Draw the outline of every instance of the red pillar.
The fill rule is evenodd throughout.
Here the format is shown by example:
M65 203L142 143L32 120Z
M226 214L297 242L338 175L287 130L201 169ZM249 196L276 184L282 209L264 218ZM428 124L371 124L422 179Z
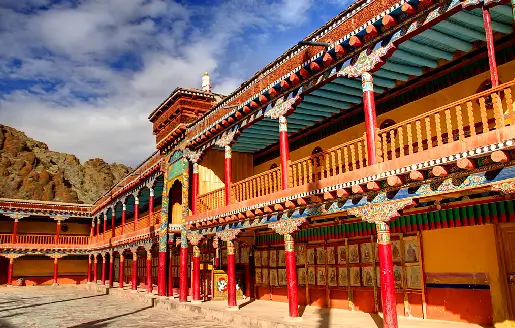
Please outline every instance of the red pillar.
M91 267L92 269L91 260L91 255L88 255L88 261L87 282L90 283L91 281Z
M57 280L58 278L58 257L54 258L54 271L53 282L53 286L57 286L58 284Z
M55 240L55 244L59 244L60 240L59 239L61 221L59 220L57 220L56 229Z
M380 265L381 296L382 302L383 314L384 328L398 328L396 306L396 297L394 283L394 279L392 257L392 251L390 241L390 233L388 223L376 223L378 250L378 254Z
M193 163L192 184L191 189L192 187L191 205L192 215L198 214L197 213L197 202L199 186L198 164L197 163Z
M373 86L373 79L370 73L366 72L362 74L362 80L363 98L365 119L366 129L367 146L368 158L368 165L376 164L377 160L376 151L376 130L377 126L375 104Z
M295 318L299 317L298 306L298 292L297 285L298 287L296 264L294 244L294 238L289 234L284 234L285 246L285 251L286 273L288 293L289 307L289 315L291 318Z
M226 205L232 204L231 203L231 195L232 173L232 151L231 146L225 146L224 172L225 182L225 195Z
M134 214L134 231L136 231L137 227L137 223L139 216L139 198L137 197L135 197Z
M149 204L149 209L148 214L149 212L148 219L148 226L151 226L153 213L154 209L154 190L152 189L150 189Z
M158 256L158 295L161 296L166 296L167 291L166 286L166 274L167 270L166 266L167 262L167 251L168 247L167 246L165 251L159 251Z
M126 216L126 204L123 204L122 209L122 220L121 233L123 236L125 222Z
M15 244L17 243L17 237L18 223L19 219L14 219L13 231L12 238L12 243Z
M247 298L251 298L252 293L251 292L252 289L251 278L250 264L246 264L244 268L245 272L244 271L245 277L245 295Z
M287 119L282 115L279 119L279 128L280 150L280 157L282 184L282 191L288 188L289 165L290 161L289 146L287 130Z
M188 263L187 265L188 259L188 245L185 236L181 236L180 262L180 272L179 276L180 280L179 291L179 302L186 302L188 294Z
M236 285L235 266L234 245L232 241L227 241L227 264L228 286L228 305L230 309L237 309L236 292Z
M101 219L97 218L96 227L96 236L99 236L100 234L100 220Z
M148 250L147 251L146 270L146 277L147 293L151 294L153 290L152 279L152 254L150 249Z
M110 253L109 260L110 258L109 267L109 287L113 288L114 278L114 253Z
M107 229L107 216L104 216L103 229L103 238L105 238Z
M119 288L123 288L124 286L124 256L121 252L120 254L120 259L119 276Z
M96 284L98 279L97 272L98 268L97 265L98 261L96 253L94 256L94 269L93 273L94 283Z
M110 237L115 237L115 211L113 208L112 213L111 221L112 229L111 227L112 232L112 236Z
M167 287L169 297L173 297L173 289L174 285L173 283L174 279L173 274L173 261L172 250L173 249L169 248L168 265L168 289Z
M92 220L92 221L90 233L90 237L93 237L95 232L95 219Z
M132 271L132 290L137 290L137 262L138 258L137 251L135 251L133 252Z
M495 87L499 85L499 81L496 60L495 55L495 51L493 33L491 23L491 17L488 7L487 9L483 4L482 9L486 38L490 72L491 80L492 87Z
M8 271L8 279L7 281L8 285L12 286L12 280L13 268L14 258L9 258Z
M105 254L102 254L102 267L101 280L101 284L104 285L105 285L106 277L106 261Z
M200 251L197 245L193 246L193 250L192 265L193 265L192 272L192 302L195 303L199 303L201 302L200 295L200 280L201 282L200 275Z

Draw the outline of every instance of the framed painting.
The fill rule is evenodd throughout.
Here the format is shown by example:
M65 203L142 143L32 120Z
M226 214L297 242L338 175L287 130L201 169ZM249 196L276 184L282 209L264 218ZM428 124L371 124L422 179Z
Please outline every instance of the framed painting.
M335 247L327 247L327 264L332 265L336 264Z
M354 245L350 245L348 246L349 250L349 254L348 261L350 263L355 264L359 263L359 256L358 245L356 244Z
M326 275L326 271L325 267L317 267L317 285L320 286L325 286L327 283Z
M249 248L247 247L243 248L241 250L240 260L242 264L248 264L249 262Z
M316 262L318 265L322 265L326 264L325 248L321 247L317 247L319 248L316 248Z
M328 283L329 286L334 287L338 286L337 268L335 267L328 267L327 271Z
M296 263L297 265L301 266L306 264L306 258L305 260L306 252L306 246L303 244L298 244L300 245L295 245L295 249Z
M261 267L261 251L255 251L254 254L254 263L256 267Z
M347 268L345 267L339 267L338 270L338 286L343 287L347 287L348 285L348 275Z
M421 289L422 287L422 278L421 274L420 265L418 264L408 264L410 265L406 265L407 281L407 287L411 289Z
M374 271L372 266L367 266L362 268L362 273L363 286L368 287L373 287L374 285Z
M274 268L277 267L277 250L270 250L269 253L269 266L270 268Z
M262 284L267 285L269 285L270 279L270 273L268 268L263 268L262 271Z
M337 249L338 259L338 263L339 265L346 264L347 262L347 247L345 246L338 246Z
M286 266L285 257L285 251L283 250L279 250L278 253L278 266L280 267L284 267Z
M300 285L306 285L307 281L307 275L306 268L299 268L297 269L298 283Z
M257 285L263 284L262 283L262 276L261 278L262 273L260 268L256 268L255 271L255 280Z
M394 273L394 282L395 288L397 288L399 289L403 287L403 279L402 267L398 265L394 265L393 269Z
M418 262L420 257L419 256L419 250L418 237L414 236L415 237L408 237L404 238L404 248L405 262Z
M316 282L315 275L315 268L313 267L308 267L307 272L307 281L309 285L315 285L315 280Z
M278 281L277 270L275 269L270 269L270 285L273 286L278 286Z
M226 248L222 250L222 264L225 265L227 264L227 250Z
M369 264L372 263L373 257L372 248L372 244L370 243L363 243L365 244L360 244L361 262L361 263L365 264Z
M402 254L399 240L394 240L392 241L391 242L392 252L392 256L393 262L401 262L402 260Z
M268 250L264 250L263 252L262 250L261 256L261 260L262 266L269 266L269 263Z
M315 249L313 248L308 248L307 251L307 263L308 265L315 264Z
M278 281L280 286L286 286L287 284L286 273L286 269L278 269Z
M359 267L351 267L350 270L351 286L361 286L361 268Z

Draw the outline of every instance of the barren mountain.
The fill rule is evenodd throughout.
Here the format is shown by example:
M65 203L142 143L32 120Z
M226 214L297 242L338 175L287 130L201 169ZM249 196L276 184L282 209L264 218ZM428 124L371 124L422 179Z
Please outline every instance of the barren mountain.
M82 164L75 155L51 151L45 143L29 138L22 132L10 127L0 124L0 198L12 198L81 203L92 203L101 196L112 186L132 170L121 164L109 164L98 158L89 160Z

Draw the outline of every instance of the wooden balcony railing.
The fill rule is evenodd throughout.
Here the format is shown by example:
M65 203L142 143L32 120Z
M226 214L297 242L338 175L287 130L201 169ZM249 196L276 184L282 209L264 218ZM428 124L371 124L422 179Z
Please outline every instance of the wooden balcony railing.
M89 241L89 236L71 236L65 235L59 237L58 244L63 245L87 245Z
M466 139L491 130L502 128L515 120L515 114L513 110L512 91L515 81L511 81L500 86L435 109L405 121L399 123L379 131L380 144L378 148L378 156L385 161L416 153L446 144Z
M0 234L0 244L10 244L12 241L12 234Z
M281 171L279 167L271 170L255 175L233 184L231 187L231 196L234 202L239 202L265 195L281 190Z
M56 235L24 234L18 234L16 244L29 244L52 245L87 245L89 241L89 236L77 236L63 235L59 236L58 240L56 242ZM0 234L0 244L8 244L12 243L12 234Z
M198 197L197 202L197 209L198 213L206 212L206 211L225 206L225 188L221 188L202 195Z

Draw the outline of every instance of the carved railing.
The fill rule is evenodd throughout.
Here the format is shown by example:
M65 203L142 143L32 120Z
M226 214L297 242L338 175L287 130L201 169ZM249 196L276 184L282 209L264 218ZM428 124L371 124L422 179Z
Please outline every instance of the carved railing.
M359 138L327 150L293 162L290 165L290 185L293 187L315 182L322 179L346 172L351 171L367 166L367 151L365 141L363 137Z
M59 237L58 245L59 244L64 245L87 245L89 241L89 236L72 236L64 235Z
M446 144L463 140L496 129L512 124L515 120L515 113L513 108L512 91L515 81L511 81L497 87L432 110L410 119L378 131L380 143L377 147L381 158L385 161L416 153Z
M279 167L271 170L255 175L233 184L231 187L231 196L234 202L239 202L265 195L281 190L281 171Z
M197 209L198 213L206 212L206 211L214 209L225 206L225 188L224 187L217 189L202 195L197 198Z
M87 245L89 242L89 236L80 236L62 235L56 240L56 235L30 234L17 234L16 244L29 244L52 245ZM0 234L0 244L11 244L13 239L12 238L12 234Z
M10 244L12 241L12 234L0 234L0 244Z

